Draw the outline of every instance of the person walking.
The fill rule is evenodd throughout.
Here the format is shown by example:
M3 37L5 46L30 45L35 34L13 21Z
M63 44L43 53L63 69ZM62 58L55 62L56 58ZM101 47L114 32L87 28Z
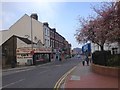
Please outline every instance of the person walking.
M87 57L89 58L89 62L92 63L92 54L91 54Z
M89 59L87 54L86 56L86 60L88 67L89 65Z
M86 55L82 54L82 61L83 67L85 64L85 56Z

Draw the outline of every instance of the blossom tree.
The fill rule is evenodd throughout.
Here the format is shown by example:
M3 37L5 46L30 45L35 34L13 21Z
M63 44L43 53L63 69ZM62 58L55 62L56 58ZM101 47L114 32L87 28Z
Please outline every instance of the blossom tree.
M101 47L101 50L104 50L104 44L106 40L106 33L107 33L104 29L103 31L104 27L103 26L104 22L103 24L103 19L102 18L98 18L93 20L87 21L88 22L84 24L83 21L79 21L83 23L82 28L81 29L77 31L76 35L75 35L77 40L79 43L82 42L93 41L91 42L95 43Z
M119 14L118 11L119 10L118 5L119 5L117 2L117 4L113 2L111 3L107 3L103 4L103 6L99 9L93 8L93 10L99 15L95 18L90 19L92 18L89 19L91 20L85 20L84 18L80 18L79 20L81 24L81 28L77 30L76 35L75 33L76 38L79 43L82 42L93 41L91 42L95 43L101 47L101 50L104 50L104 44L107 42L119 42L120 40L120 36L119 17L120 15L117 14ZM116 7L117 5L117 9Z
M105 29L109 31L109 33L107 33L108 38L107 36L107 38L109 42L116 42L120 43L120 22L119 24L120 20L119 16L120 18L120 12L119 14L120 8L120 2L113 2L109 3L105 3L103 6L106 8L102 8L99 10L94 8L94 11L100 16L104 19L104 27L107 28Z

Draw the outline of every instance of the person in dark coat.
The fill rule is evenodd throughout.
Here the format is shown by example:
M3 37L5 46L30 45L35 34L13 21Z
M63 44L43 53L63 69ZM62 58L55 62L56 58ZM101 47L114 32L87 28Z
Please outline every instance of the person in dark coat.
M86 55L82 54L82 61L83 67L85 64L85 56Z
M86 60L88 67L89 65L89 59L87 54L86 56Z

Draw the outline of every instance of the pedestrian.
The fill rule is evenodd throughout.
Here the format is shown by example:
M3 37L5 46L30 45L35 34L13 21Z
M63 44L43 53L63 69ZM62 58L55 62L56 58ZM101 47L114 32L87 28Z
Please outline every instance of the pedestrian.
M88 57L91 64L92 60L92 55L91 53Z
M56 60L58 60L58 55L56 55Z
M83 67L85 64L85 56L86 55L82 54L82 61Z
M60 56L59 61L61 61L61 57Z
M87 54L86 56L86 60L88 67L89 65L89 59Z

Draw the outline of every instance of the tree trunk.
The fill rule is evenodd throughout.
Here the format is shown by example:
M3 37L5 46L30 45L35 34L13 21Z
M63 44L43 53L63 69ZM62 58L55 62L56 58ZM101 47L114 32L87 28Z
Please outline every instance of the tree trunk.
M100 47L102 52L103 50L104 52L104 45L102 45Z

